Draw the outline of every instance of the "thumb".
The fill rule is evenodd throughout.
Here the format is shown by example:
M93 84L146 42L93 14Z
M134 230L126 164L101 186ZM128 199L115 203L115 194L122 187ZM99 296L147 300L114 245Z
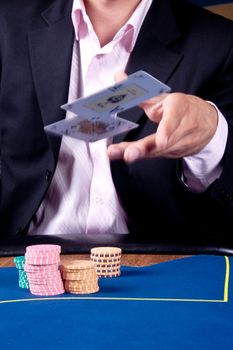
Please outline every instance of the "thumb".
M125 80L127 78L127 74L123 71L119 71L114 74L114 78L115 82L119 82Z

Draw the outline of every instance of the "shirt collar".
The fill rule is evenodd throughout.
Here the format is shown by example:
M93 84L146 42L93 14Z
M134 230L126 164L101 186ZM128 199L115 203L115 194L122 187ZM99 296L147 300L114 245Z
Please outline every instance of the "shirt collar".
M132 51L142 24L145 17L153 0L141 0L141 1L132 15L122 28L118 31L112 41L121 41L122 44L128 52ZM89 31L89 33L94 32L93 27L87 14L84 5L83 0L73 0L72 15L72 19L74 27L75 35L76 39L79 40L81 34L80 29L81 27L83 31L83 26L85 26L87 31Z

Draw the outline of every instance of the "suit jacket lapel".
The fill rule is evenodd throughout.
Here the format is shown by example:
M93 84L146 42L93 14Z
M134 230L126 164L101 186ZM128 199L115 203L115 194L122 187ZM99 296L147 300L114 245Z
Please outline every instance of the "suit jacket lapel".
M60 105L67 102L71 61L74 35L71 17L71 9L72 1L61 1L61 5L59 0L47 10L41 14L44 20L45 26L29 33L29 50L31 59L32 73L44 124L52 123L60 119L64 118L65 114L63 110L60 109Z
M169 79L182 59L183 56L174 50L170 49L169 45L180 37L180 36L172 9L170 0L155 0L153 3L146 17L142 27L137 41L133 51L132 51L126 71L129 74L139 70L144 70L163 82L169 84ZM121 113L121 117L140 124L140 119L144 114L140 108L135 108ZM125 139L127 133L114 136L114 142L120 142ZM166 26L165 23L165 18L166 20Z

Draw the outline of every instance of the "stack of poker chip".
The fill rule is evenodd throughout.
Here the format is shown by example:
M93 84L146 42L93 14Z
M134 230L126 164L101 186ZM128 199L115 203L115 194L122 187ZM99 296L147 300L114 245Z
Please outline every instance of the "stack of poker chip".
M95 293L99 291L98 280L98 276L95 267L94 263L89 260L75 260L62 264L60 268L66 292L74 294L86 294Z
M40 244L36 245L33 245L26 247L25 260L24 270L26 271L29 283L30 292L35 295L46 296L50 296L62 294L65 292L64 287L59 268L60 262L60 256L61 248L59 245L51 244Z
M18 271L19 279L19 287L22 288L29 289L29 284L26 272L24 269L25 263L25 256L18 256L14 258L14 262L16 267Z
M97 247L91 249L91 259L94 263L99 277L116 277L120 276L121 272L120 270L121 266L121 252L122 252L121 248L113 247Z

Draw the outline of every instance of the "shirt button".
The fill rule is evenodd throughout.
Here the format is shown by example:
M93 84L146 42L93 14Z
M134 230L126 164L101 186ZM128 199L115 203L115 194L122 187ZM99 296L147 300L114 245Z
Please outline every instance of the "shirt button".
M98 205L103 205L103 200L100 196L96 196L95 199L95 204Z
M95 156L97 159L101 159L102 157L101 152L98 150L95 151Z

